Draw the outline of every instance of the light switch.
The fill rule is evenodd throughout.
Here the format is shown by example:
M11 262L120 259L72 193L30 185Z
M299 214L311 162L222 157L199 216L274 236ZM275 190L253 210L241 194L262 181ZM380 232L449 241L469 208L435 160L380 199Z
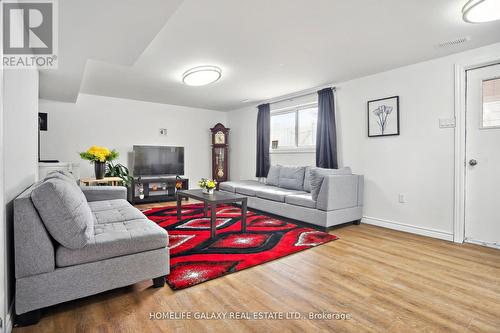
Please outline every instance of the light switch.
M439 127L442 128L455 128L456 125L455 118L440 118L439 121Z
M406 199L404 194L400 194L399 193L398 198L399 203L406 203Z

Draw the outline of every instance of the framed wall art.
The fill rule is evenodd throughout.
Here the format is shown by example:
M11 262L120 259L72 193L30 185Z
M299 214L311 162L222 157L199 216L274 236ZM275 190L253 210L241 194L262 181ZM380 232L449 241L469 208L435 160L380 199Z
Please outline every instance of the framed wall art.
M394 136L400 134L399 116L399 95L385 98L373 100L367 102L368 126L368 137Z

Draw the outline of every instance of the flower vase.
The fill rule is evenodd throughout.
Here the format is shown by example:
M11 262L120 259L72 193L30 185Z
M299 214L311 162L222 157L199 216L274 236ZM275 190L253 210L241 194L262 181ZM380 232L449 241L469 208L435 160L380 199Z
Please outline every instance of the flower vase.
M106 162L95 161L94 164L95 178L98 179L103 179L105 174L106 168Z
M208 194L210 195L214 193L214 189L203 188L202 191L204 194Z

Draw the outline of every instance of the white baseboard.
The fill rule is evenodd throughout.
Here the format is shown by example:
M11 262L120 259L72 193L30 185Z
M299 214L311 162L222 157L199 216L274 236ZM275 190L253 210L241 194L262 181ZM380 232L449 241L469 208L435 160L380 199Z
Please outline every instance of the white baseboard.
M388 220L371 217L366 216L362 218L362 222L368 224L374 225L382 227L396 230L430 237L449 241L453 241L453 233L427 228L420 227L402 223Z
M479 245L496 249L500 249L500 244L493 243L476 240L468 238L467 237L464 241L464 242L474 244Z

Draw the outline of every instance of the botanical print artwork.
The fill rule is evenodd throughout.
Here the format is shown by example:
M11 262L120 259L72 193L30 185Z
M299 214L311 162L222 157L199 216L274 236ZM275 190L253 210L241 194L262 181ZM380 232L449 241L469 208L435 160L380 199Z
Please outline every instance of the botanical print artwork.
M377 109L373 110L373 113L378 117L377 122L380 128L382 136L384 133L384 131L388 122L388 117L391 113L393 109L391 106L384 105L380 105Z
M368 111L368 136L371 137L384 136L399 135L399 97L397 96L370 101L367 103Z

